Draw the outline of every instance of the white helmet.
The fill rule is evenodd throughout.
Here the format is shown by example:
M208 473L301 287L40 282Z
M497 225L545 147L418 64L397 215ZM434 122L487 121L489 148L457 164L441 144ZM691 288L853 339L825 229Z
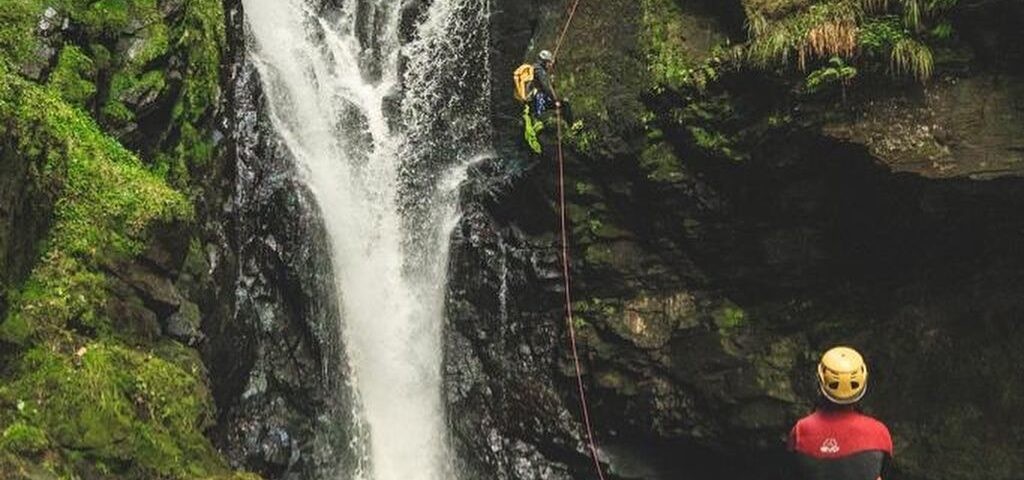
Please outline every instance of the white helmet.
M547 50L542 50L539 54L539 60L548 62L553 61L553 56L551 52Z

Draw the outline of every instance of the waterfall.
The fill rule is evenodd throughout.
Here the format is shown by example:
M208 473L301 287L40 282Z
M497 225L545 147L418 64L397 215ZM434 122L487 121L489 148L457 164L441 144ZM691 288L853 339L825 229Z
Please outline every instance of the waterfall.
M456 478L449 450L441 387L442 336L449 235L458 218L455 194L469 163L486 154L491 140L487 124L489 100L487 38L489 0L243 0L250 57L259 72L274 129L293 158L299 176L317 201L331 243L332 265L342 321L341 329L351 365L362 425L350 426L364 431L365 466L347 476L369 480L444 480Z

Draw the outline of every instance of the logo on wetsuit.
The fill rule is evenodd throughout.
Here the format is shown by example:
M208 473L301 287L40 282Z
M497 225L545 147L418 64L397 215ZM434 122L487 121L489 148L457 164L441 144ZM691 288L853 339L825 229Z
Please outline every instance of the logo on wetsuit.
M840 447L838 442L836 438L827 438L822 444L820 448L820 452L827 454L835 454L840 451Z

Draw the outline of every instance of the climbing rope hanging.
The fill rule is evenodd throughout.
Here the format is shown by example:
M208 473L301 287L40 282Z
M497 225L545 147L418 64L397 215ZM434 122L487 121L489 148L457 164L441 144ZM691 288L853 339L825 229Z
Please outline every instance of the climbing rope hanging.
M571 351L574 363L581 413L588 445L595 469L600 480L605 480L604 471L599 459L597 445L593 432L589 406L583 382L582 369L578 351L572 303L567 214L565 195L565 178L561 106L556 103L557 158L559 193L561 237L566 320L570 339ZM581 1L575 0L571 7L565 24L559 36L553 54L552 63L557 66L557 58Z
M570 9L569 10L566 22L558 38L555 49L553 53L553 62L557 60L558 55L571 25L581 0L575 0Z

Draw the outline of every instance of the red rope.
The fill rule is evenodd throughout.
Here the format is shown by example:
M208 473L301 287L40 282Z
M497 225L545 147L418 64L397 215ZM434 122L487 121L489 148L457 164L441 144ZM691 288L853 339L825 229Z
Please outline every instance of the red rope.
M593 431L589 408L583 382L582 368L578 352L572 304L567 220L565 194L564 165L560 108L556 109L558 140L557 153L559 180L559 191L561 226L562 258L567 323L570 339L571 350L574 362L580 405L590 451L599 480L605 480L603 469L599 459L597 446Z
M597 443L593 433L590 411L584 386L582 369L578 351L572 303L570 264L569 251L567 213L565 195L565 182L561 106L556 102L557 154L562 252L562 262L564 283L566 320L568 327L572 357L574 362L580 406L588 444L595 469L600 480L605 480L603 469L599 459ZM558 39L553 56L553 63L557 58L581 0L575 0L569 12L567 20Z
M564 40L573 20L578 7L582 0L575 0L575 1L569 11L567 20L557 41L555 50L554 50L552 62L556 60L563 44Z

